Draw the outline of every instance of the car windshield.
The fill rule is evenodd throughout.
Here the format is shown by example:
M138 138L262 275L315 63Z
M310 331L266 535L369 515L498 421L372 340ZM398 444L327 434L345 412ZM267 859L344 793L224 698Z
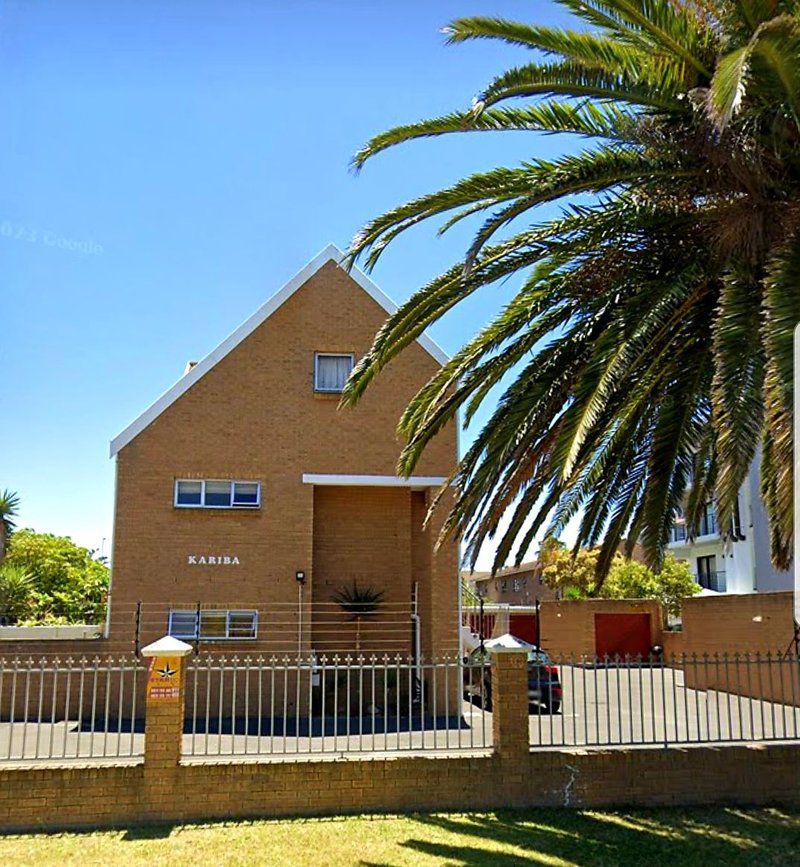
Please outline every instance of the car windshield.
M539 664L550 664L550 659L546 652L539 650L532 650L528 652L528 662L531 662Z

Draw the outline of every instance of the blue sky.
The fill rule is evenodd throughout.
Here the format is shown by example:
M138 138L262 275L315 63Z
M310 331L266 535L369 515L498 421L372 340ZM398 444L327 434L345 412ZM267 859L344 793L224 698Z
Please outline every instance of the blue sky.
M343 248L364 221L393 205L474 171L562 152L564 142L530 134L476 135L412 144L380 156L357 177L348 169L351 156L371 135L390 126L464 107L494 74L527 58L526 51L485 43L445 48L440 28L457 15L486 14L564 24L567 16L551 3L502 0L408 0L398 3L345 0L242 0L142 2L71 0L0 0L0 308L2 339L0 484L22 495L21 525L70 536L89 547L111 546L114 463L108 459L108 441L181 375L185 362L205 355L330 240ZM372 276L393 299L400 301L462 254L469 226L438 240L432 227L420 226L392 245ZM511 295L513 284L489 290L453 312L430 332L446 351L453 352Z

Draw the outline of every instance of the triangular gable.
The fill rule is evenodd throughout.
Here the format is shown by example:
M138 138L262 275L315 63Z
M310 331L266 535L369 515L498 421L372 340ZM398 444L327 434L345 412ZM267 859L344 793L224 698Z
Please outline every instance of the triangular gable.
M110 442L110 457L114 456L148 426L164 411L247 337L328 262L333 261L338 265L344 258L344 253L331 243L296 274L249 318L205 357L195 365L179 380ZM390 315L398 308L363 271L355 267L348 273L350 277ZM449 359L442 349L427 335L423 334L416 341L441 365Z

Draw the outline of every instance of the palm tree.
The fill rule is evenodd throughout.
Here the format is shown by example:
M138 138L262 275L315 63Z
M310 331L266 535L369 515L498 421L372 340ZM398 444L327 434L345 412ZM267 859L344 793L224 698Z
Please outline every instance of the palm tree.
M621 539L642 540L651 567L659 568L675 511L685 505L689 531L696 534L705 502L715 496L722 526L728 526L742 481L760 447L763 499L769 515L774 565L788 567L792 549L792 331L800 316L800 18L797 3L775 0L556 0L578 18L584 29L564 30L490 18L457 19L447 30L449 43L486 38L534 49L533 62L502 72L468 109L376 135L354 158L356 169L386 148L421 137L509 130L572 134L584 147L560 158L491 169L399 206L369 223L351 243L350 262L362 257L371 269L387 245L408 228L430 218L443 217L442 232L476 214L483 217L463 260L416 292L386 323L347 383L343 402L354 405L377 373L434 321L480 288L516 275L520 286L514 300L416 394L399 422L406 441L398 470L410 474L431 438L462 409L468 423L496 384L505 386L497 406L454 473L456 497L444 531L465 534L472 564L484 539L497 535L496 568L513 555L518 564L537 533L556 538L573 516L580 515L576 547L603 542L597 570L602 581ZM564 207L558 218L534 223L537 207L555 201Z
M20 500L18 494L5 488L0 494L0 562L2 562L8 547L9 540L12 533L15 528L15 523L14 519L18 512Z

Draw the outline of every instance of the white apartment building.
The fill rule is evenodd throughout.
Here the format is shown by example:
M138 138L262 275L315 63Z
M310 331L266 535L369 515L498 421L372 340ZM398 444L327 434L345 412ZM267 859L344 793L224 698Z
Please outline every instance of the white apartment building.
M793 590L794 571L777 571L771 564L768 519L760 495L760 465L758 457L753 463L749 474L739 492L737 512L730 537L724 541L717 519L715 503L707 505L698 536L692 542L687 539L685 518L677 518L673 527L669 550L677 559L688 561L699 584L707 591L734 594L785 591Z

